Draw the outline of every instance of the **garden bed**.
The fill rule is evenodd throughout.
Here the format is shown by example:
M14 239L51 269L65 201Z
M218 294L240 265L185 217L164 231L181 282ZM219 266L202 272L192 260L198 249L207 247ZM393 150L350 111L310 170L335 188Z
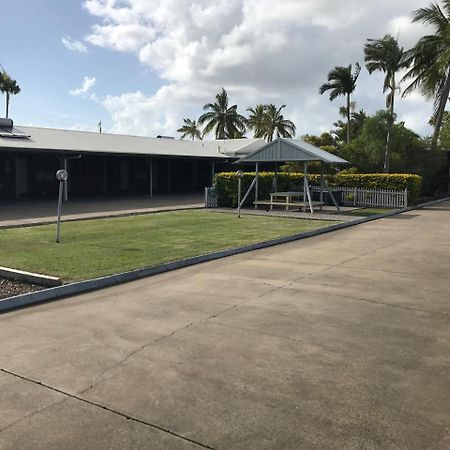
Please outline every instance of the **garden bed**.
M43 286L16 281L4 279L5 278L0 278L0 299L2 299L18 295L45 289Z

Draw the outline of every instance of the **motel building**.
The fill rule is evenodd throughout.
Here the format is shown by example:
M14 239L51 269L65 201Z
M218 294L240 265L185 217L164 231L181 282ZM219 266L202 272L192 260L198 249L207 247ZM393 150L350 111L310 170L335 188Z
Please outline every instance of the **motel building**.
M231 165L236 160L257 150L266 144L262 139L244 139L204 141L180 140L162 136L155 138L81 131L33 127L15 127L11 119L0 119L0 201L53 198L57 195L58 185L55 176L56 170L65 169L69 172L66 199L74 198L129 195L152 195L202 192L206 186L210 186L215 172L237 169Z

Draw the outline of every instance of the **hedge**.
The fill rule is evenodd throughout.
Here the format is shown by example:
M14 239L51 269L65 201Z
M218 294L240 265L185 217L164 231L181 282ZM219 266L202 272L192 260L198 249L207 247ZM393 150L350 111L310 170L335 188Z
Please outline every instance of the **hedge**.
M419 197L421 191L422 177L414 174L374 174L341 174L333 175L327 174L325 177L329 186L355 187L359 188L368 189L401 190L408 189L408 197L410 203L414 203ZM225 207L237 207L237 188L238 182L235 172L224 172L215 175L215 184L218 194L218 205ZM303 182L303 173L296 173L280 172L277 176L277 191L302 190ZM259 177L259 199L268 199L272 188L274 172L260 172ZM242 180L242 196L246 192L256 174L253 172L244 172ZM311 184L320 185L320 174L309 174L308 179ZM251 206L254 200L254 189L247 199L244 206Z

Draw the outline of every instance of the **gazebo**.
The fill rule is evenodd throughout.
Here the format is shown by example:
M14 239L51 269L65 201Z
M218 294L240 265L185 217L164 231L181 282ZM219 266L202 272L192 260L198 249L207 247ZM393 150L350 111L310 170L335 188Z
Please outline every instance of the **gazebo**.
M334 198L332 191L327 185L324 176L324 164L344 164L349 162L300 139L286 138L279 138L267 144L255 151L241 158L234 163L239 165L246 164L255 164L255 177L237 208L240 209L252 189L255 188L255 209L260 205L270 206L271 210L274 205L284 205L288 211L290 206L302 206L305 212L308 205L311 212L314 213L314 206L323 206L324 192L328 192L337 209L339 209L338 205ZM277 169L278 163L285 163L288 162L302 162L304 170L303 183L303 190L299 192L276 192L277 188ZM275 163L274 191L271 195L270 201L264 200L259 200L258 193L259 165L265 163ZM319 193L319 201L313 201L307 178L308 173L307 164L310 162L320 162L321 166L320 179L320 185L317 189ZM301 197L302 201L298 203L293 200L297 197ZM285 197L285 202L277 201L280 197Z

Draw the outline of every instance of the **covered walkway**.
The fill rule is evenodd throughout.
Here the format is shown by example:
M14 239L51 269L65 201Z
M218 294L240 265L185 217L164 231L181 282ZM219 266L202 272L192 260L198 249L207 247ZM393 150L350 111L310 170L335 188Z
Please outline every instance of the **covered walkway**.
M212 449L448 449L450 445L450 269L450 201L429 208L414 211L305 240L230 257L105 290L0 315L0 449L121 449L125 448Z

